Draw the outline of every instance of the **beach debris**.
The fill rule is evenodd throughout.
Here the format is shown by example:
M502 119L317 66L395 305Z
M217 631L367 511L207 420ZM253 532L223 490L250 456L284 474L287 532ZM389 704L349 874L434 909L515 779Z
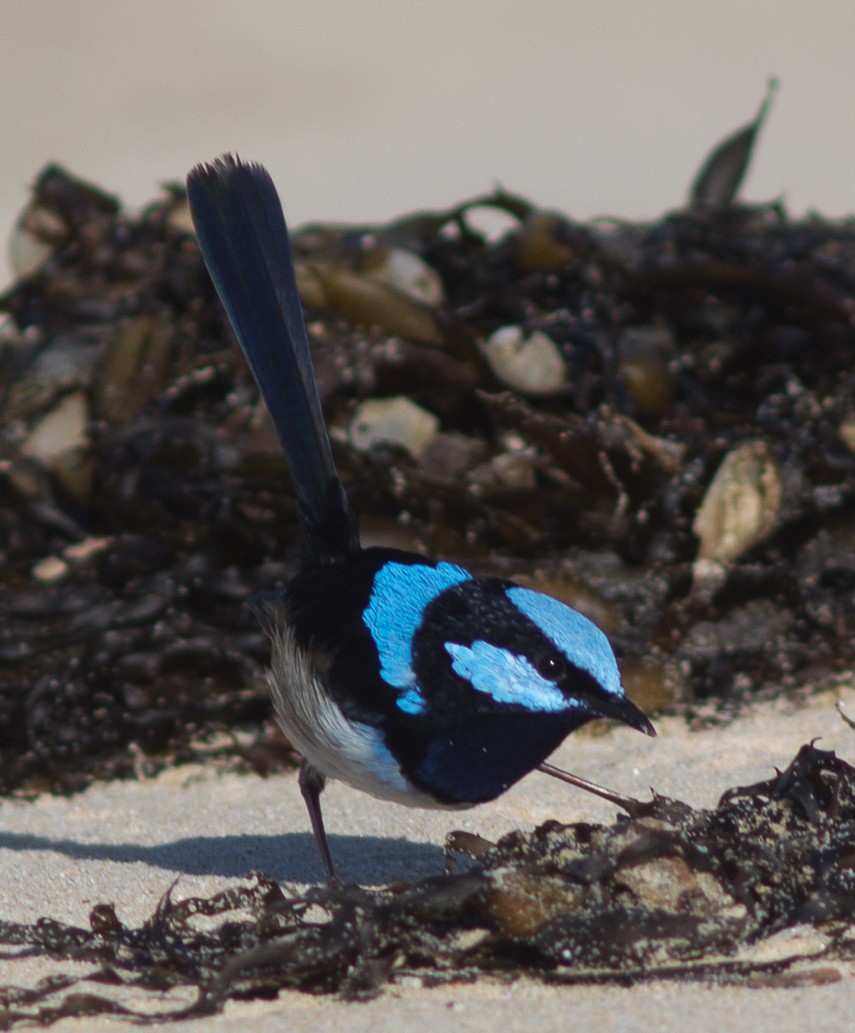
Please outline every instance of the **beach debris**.
M766 95L754 120L750 123L727 137L716 146L704 163L691 187L690 198L693 206L711 211L721 211L732 205L748 169L758 134L765 121L778 85L777 79L771 78L768 83Z
M547 396L559 393L565 383L566 367L560 350L552 339L542 331L536 330L526 337L520 326L505 326L493 332L482 345L482 352L492 372L502 384L529 396Z
M257 872L207 897L181 897L180 887L170 887L147 922L129 927L109 902L93 906L88 929L45 918L26 924L0 920L0 940L10 972L16 957L50 956L56 974L35 986L0 986L3 1026L52 1023L63 1017L100 1014L164 1021L195 1018L221 1011L231 999L268 998L285 988L361 1001L378 996L388 987L438 986L493 977L524 976L551 984L610 983L625 986L662 978L736 985L792 985L835 982L855 956L852 916L852 859L855 854L855 769L831 752L806 744L790 763L767 781L726 791L714 809L704 810L654 793L610 825L549 822L531 831L512 831L494 843L472 833L450 833L447 874L373 890L335 883L295 893Z
M392 398L367 400L356 409L351 422L349 435L354 448L364 452L379 444L394 444L404 449L415 459L419 459L436 438L439 427L439 418L405 397L400 396Z
M699 549L693 568L695 586L711 582L718 583L723 579L726 567L767 536L775 528L782 502L782 478L777 464L764 441L757 440L744 443L728 452L718 469L695 515L692 530L699 540Z

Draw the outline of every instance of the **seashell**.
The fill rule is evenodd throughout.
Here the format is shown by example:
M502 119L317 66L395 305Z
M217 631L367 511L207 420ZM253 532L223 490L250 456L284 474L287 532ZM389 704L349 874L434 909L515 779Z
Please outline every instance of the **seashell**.
M758 942L750 942L739 951L739 959L749 963L758 965L779 963L794 959L802 959L820 955L826 952L831 944L830 938L819 929L807 924L801 924L784 929Z
M767 536L775 526L782 501L782 477L777 464L764 441L754 440L739 446L728 453L718 469L695 516L692 529L701 542L693 570L696 585L721 580L724 565L737 559L752 546Z
M394 398L368 400L360 405L354 414L349 430L350 441L358 451L369 451L373 446L383 443L399 445L415 459L419 459L435 439L439 431L439 420L435 415L422 408L403 395Z
M453 239L461 232L474 236L480 237L485 244L494 245L505 238L518 227L521 214L502 205L496 205L491 198L473 202L469 202L458 208L458 216L444 228L444 234Z
M40 560L32 567L31 574L33 579L44 584L56 583L64 578L70 569L70 565L60 557L51 555Z
M78 391L64 395L55 406L37 422L23 442L20 449L22 456L35 461L48 468L69 495L82 505L87 501L92 487L93 461L87 451L88 439L87 429L90 417L87 401L83 392Z
M390 286L418 303L431 307L437 307L443 304L445 300L444 285L438 273L414 252L398 248L389 248L384 250L380 263L370 269L370 276Z
M496 484L504 488L515 490L534 490L536 486L535 467L536 452L533 448L518 451L506 452L498 454L491 459L488 466Z
M25 207L14 227L9 243L9 257L12 270L17 278L23 279L32 275L40 269L56 250L69 237L69 226L55 211L35 201Z
M53 466L62 454L83 446L88 442L86 431L89 420L89 413L86 398L83 392L78 391L64 396L33 428L21 446L21 451L24 456L37 460L45 465Z
M113 542L112 537L88 537L68 546L63 550L62 555L66 560L74 562L82 562L101 553L111 546Z
M541 331L535 331L525 338L520 327L512 325L497 329L482 345L482 352L491 370L498 380L523 394L535 396L546 396L559 393L564 388L566 368L562 353L553 340Z
M182 192L182 196L173 196L170 200L166 222L173 229L180 232L195 235L195 228L193 224L188 200Z

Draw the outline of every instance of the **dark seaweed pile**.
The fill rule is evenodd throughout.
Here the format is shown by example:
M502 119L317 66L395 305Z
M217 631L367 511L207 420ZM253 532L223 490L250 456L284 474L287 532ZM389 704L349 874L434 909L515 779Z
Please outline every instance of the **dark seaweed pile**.
M614 639L630 694L645 708L732 714L744 700L817 684L851 667L855 618L855 225L814 218L793 222L779 204L748 207L735 201L769 98L755 120L714 149L693 185L688 206L652 224L579 223L504 192L379 227L309 227L294 235L295 258L323 399L342 475L369 540L414 547L538 584L593 616ZM295 513L287 470L198 254L180 187L133 215L102 191L51 165L40 174L14 241L20 278L0 300L9 318L0 339L0 791L74 790L90 782L203 755L265 771L290 761L288 745L272 732L262 674L267 646L242 605L249 595L287 580L295 557ZM613 827L550 824L492 843L461 833L450 836L446 876L377 891L331 885L294 898L261 874L208 898L177 900L170 891L146 924L130 929L107 903L93 907L89 930L45 919L25 925L0 921L7 957L50 955L61 969L34 987L0 987L0 1028L99 1012L143 1019L153 1005L183 1018L218 1010L229 997L267 996L285 987L362 999L406 978L423 984L524 973L555 982L633 981L649 975L785 984L839 979L835 961L855 957L855 768L808 745L776 780L727 792L708 813L662 797L634 805ZM547 360L496 362L493 334L508 328ZM398 398L411 421L394 441L375 432L379 401ZM511 227L497 240L477 228L481 209L501 212ZM389 273L395 259L429 282L415 290ZM62 969L62 960L89 963L88 975Z
M690 206L651 225L579 224L505 193L378 227L310 227L295 235L295 253L321 388L344 479L369 536L459 559L480 570L532 579L595 617L615 641L630 692L642 706L731 710L748 696L831 677L851 663L855 628L855 226L813 218L794 223L778 205L743 207L733 201L760 119L716 148L694 185ZM285 465L200 260L179 187L134 216L101 191L51 165L39 177L15 239L24 275L0 300L10 319L0 343L0 790L44 786L68 789L205 750L276 764L261 673L267 646L242 606L248 595L287 579L295 544L294 506ZM566 372L557 392L516 391L485 357L485 340L507 326L548 335ZM347 431L359 402L399 396L418 404L438 430L425 452L382 441L357 449ZM434 299L418 301L383 277L384 260L400 252L426 264L440 289ZM477 212L485 207L502 212L512 227L496 242L477 230ZM50 421L61 427L59 446L44 445ZM239 743L214 733L247 728Z
M374 996L390 981L430 986L487 975L509 979L524 973L554 983L617 982L628 985L642 978L699 978L773 986L835 981L842 976L834 962L855 957L855 770L833 754L805 745L788 768L772 780L726 792L714 811L698 811L679 801L656 796L611 827L551 822L529 833L513 832L494 845L462 832L449 837L468 850L468 869L375 892L351 886L317 887L301 897L288 896L277 884L258 874L211 897L177 900L168 892L150 919L138 928L126 927L109 904L94 907L88 930L45 919L31 926L0 922L0 941L21 952L36 951L90 965L87 974L59 974L34 989L0 988L0 1029L28 1020L44 1024L65 1016L109 1013L160 1019L192 1017L219 1010L230 997L274 996L283 987L359 1000ZM175 988L196 989L195 1002L164 1013L162 994Z

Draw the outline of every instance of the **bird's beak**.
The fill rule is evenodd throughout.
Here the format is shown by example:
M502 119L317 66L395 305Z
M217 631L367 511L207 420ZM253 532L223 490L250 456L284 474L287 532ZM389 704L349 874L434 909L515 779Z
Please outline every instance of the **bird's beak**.
M600 697L596 701L595 706L600 716L620 721L650 736L656 736L655 728L645 714L633 703L626 696L621 697L613 697L605 701Z

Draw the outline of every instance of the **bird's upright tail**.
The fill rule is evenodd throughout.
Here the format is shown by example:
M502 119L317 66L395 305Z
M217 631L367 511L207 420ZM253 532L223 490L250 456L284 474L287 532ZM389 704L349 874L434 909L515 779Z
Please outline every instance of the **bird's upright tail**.
M261 165L244 163L229 154L209 164L195 166L187 178L188 198L200 248L210 274L275 425L291 468L307 560L329 562L347 556L359 548L357 525L336 470L323 417L292 261L287 229L279 197L267 171Z

